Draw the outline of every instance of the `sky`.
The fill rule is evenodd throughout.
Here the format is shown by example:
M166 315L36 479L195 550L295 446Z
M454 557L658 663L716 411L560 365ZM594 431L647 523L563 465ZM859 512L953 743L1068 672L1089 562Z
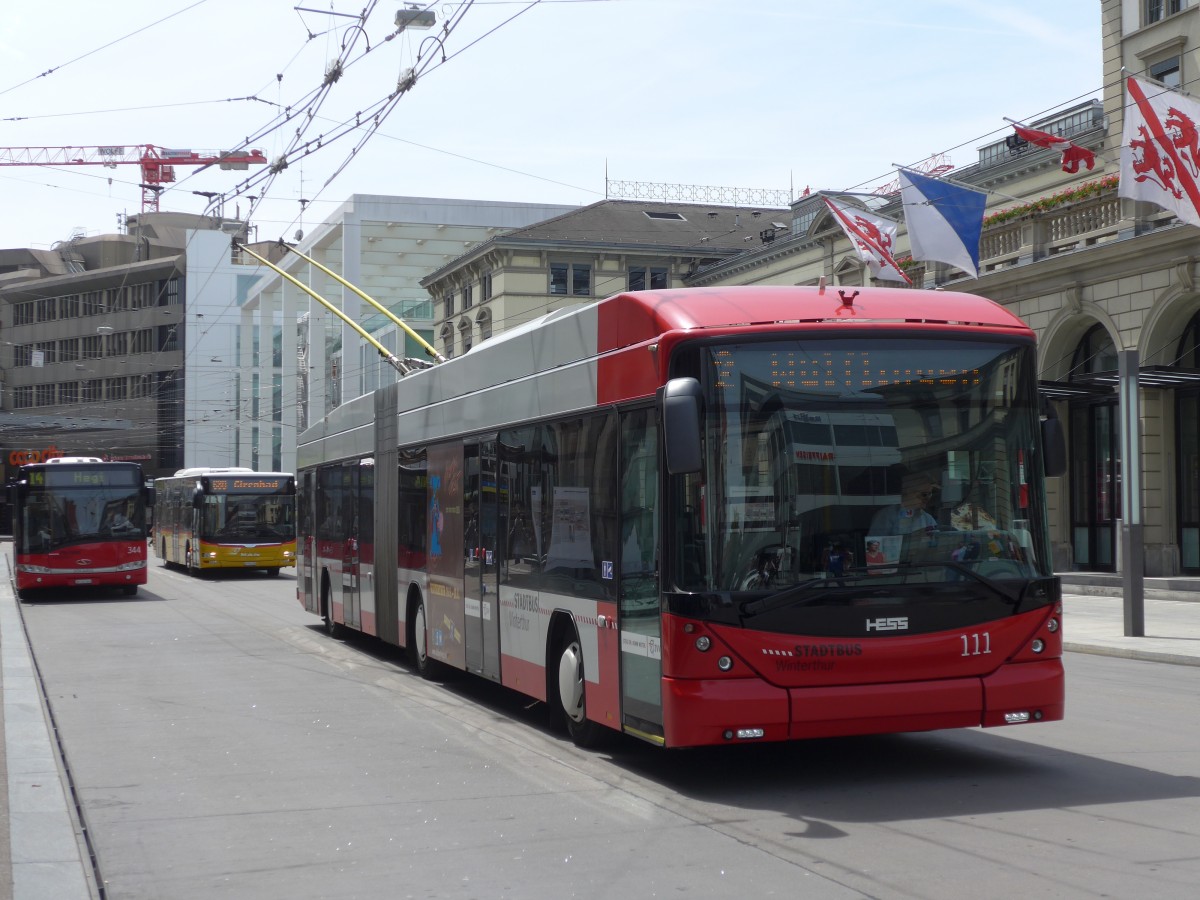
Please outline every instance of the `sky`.
M779 191L874 189L895 179L894 165L916 165L940 153L956 167L973 164L979 147L1012 132L1005 118L1027 122L1102 94L1100 3L1095 0L921 0L822 4L811 0L488 0L417 4L371 0L60 0L53 4L7 4L0 41L0 158L46 158L10 148L138 146L207 151L256 149L283 166L234 171L180 167L158 201L162 210L249 217L258 240L290 239L324 219L354 193L585 205L606 198L606 180ZM0 166L0 248L48 248L77 234L118 233L124 216L141 210L140 167L58 166ZM395 33L395 11L408 4L431 9L436 27Z

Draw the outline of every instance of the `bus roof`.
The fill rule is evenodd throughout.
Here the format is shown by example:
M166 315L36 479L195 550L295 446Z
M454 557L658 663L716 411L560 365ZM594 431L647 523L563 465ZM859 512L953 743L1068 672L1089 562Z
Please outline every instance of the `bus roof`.
M799 329L813 334L869 325L877 338L889 331L919 329L946 335L986 334L1032 341L1035 334L1024 322L1000 305L978 295L934 290L863 287L738 286L621 293L600 301L567 306L507 330L447 362L408 375L395 384L341 404L297 437L298 466L312 459L348 458L369 453L375 446L374 423L378 415L398 416L397 427L406 440L419 441L594 408L610 403L651 396L667 375L671 346L690 337L786 334Z

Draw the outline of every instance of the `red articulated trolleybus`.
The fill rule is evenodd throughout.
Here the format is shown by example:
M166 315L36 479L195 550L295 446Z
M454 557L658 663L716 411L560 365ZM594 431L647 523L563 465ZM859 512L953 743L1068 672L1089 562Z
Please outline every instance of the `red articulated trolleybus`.
M1051 571L1043 477L1061 472L1065 455L1058 420L1038 400L1034 333L1000 305L967 293L882 288L726 287L627 293L551 313L340 407L301 436L298 453L298 599L333 632L345 626L408 649L421 674L465 670L545 702L577 743L587 746L611 728L668 748L1061 720L1064 709L1060 583Z
M19 597L28 598L37 590L103 587L120 587L125 594L134 595L147 580L147 547L145 521L145 488L141 466L132 462L106 462L94 457L62 457L22 466L8 488L14 511L14 544L15 586Z

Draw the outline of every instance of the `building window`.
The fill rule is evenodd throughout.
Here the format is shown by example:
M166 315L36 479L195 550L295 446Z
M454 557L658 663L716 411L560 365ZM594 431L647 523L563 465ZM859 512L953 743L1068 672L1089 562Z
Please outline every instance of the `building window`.
M74 404L78 402L78 383L73 381L61 383L58 387L59 389L59 404Z
M473 284L467 284L463 290L463 311L470 309L473 305Z
M491 270L487 270L482 274L481 281L481 302L485 302L491 299L493 293L492 278L492 274Z
M103 400L103 383L101 379L90 379L82 382L82 399L84 403L93 402L99 402Z
M128 332L118 332L107 335L107 342L106 355L112 357L122 357L128 354Z
M78 294L65 296L60 298L60 310L59 318L64 319L72 319L80 317L80 298Z
M656 290L668 288L668 269L663 267L630 266L628 274L628 291Z
M49 341L45 342L40 342L35 345L35 351L42 353L42 364L46 365L54 363L58 361L55 348L56 346L54 341Z
M135 399L149 397L153 395L153 375L144 374L137 376L131 376L130 393L130 397Z
M590 264L574 263L551 263L550 268L550 277L549 294L557 295L589 296L591 292L591 268Z
M1181 58L1177 55L1149 66L1147 72L1151 78L1158 80L1170 89L1180 90L1182 86Z
M64 362L73 362L78 360L79 356L79 338L70 338L58 341L58 360Z
M1180 12L1185 6L1184 0L1145 0L1145 24L1150 24L1159 21L1165 17Z
M137 354L154 352L153 333L153 329L141 329L132 333L131 353Z
M19 386L14 388L13 393L14 408L19 409L31 408L33 404L33 386Z
M14 325L25 325L34 324L36 320L36 314L37 304L35 300L16 304L14 312Z
M443 317L448 318L452 317L455 311L454 306L454 292L449 292L444 295L443 302Z
M454 343L454 331L452 326L447 322L442 328L440 334L443 346L443 355L448 359L453 357Z
M88 359L99 359L102 354L102 336L98 335L85 336L82 340L82 350L83 358Z
M105 379L105 399L111 401L125 400L127 396L127 385L125 376Z
M40 407L55 405L55 384L41 384L36 386L35 390L36 396L36 405Z
M34 348L32 344L18 345L14 347L14 359L13 363L14 367L23 367L32 365L32 357Z
M38 322L54 321L56 319L57 307L56 298L47 298L36 301L37 305L36 317Z
M476 325L479 331L481 341L486 341L492 337L492 331L491 316L487 309L483 309L476 320Z
M469 321L459 322L460 342L462 346L462 352L465 353L469 351L473 345L471 324Z

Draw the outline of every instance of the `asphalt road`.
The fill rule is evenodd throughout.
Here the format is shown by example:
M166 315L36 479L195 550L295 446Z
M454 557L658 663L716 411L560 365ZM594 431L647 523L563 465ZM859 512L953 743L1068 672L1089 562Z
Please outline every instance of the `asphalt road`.
M108 898L523 898L768 897L993 898L1194 897L1200 869L1200 668L1069 653L1067 721L999 730L975 730L672 752L621 739L599 752L584 752L544 728L538 705L469 678L442 685L422 681L394 651L367 640L330 640L294 599L294 578L251 575L202 581L155 565L142 596L25 603L24 620L65 750Z

